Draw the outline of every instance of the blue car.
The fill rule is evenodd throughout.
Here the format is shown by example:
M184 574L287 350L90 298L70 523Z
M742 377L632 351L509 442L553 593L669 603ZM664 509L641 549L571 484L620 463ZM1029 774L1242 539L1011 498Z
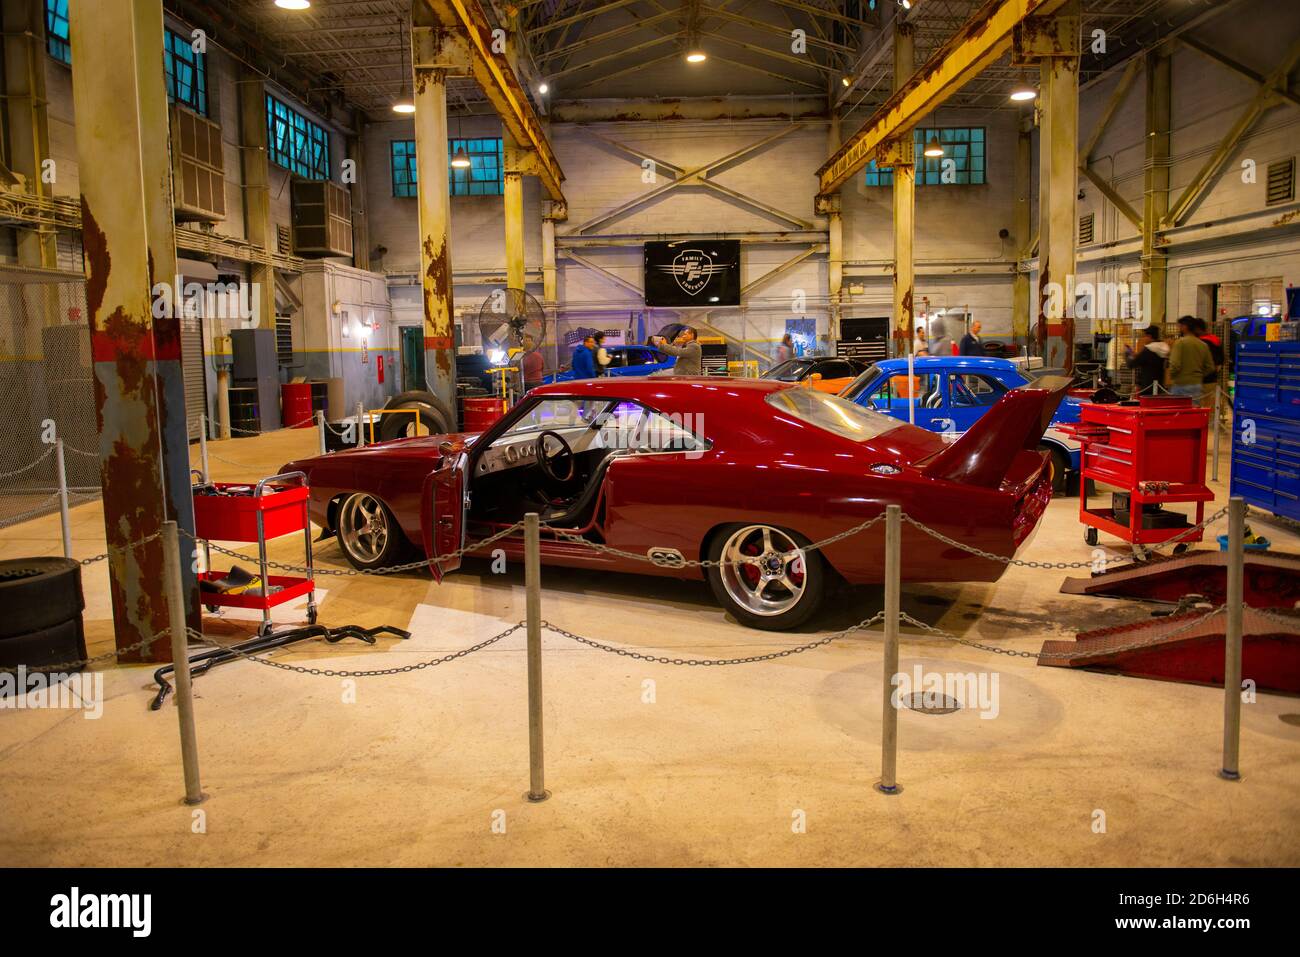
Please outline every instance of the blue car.
M932 431L957 435L966 431L1007 391L1033 380L1012 360L991 357L921 356L913 360L914 382L909 390L906 358L877 361L839 394L855 403L908 421L911 393L915 393L915 425ZM1065 492L1069 473L1078 471L1080 446L1076 440L1054 428L1048 428L1039 446L1052 455L1054 490ZM1068 396L1060 405L1052 420L1053 425L1078 422L1080 400Z
M675 362L675 357L665 355L652 347L643 345L607 346L611 361L606 373L611 376L644 376L663 370L672 368ZM546 384L573 380L573 371L570 363L557 373L545 376L542 381Z

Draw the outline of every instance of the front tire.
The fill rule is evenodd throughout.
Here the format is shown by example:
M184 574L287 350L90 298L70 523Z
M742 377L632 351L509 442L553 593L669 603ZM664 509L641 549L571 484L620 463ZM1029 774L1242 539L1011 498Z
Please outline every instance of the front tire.
M1065 495L1068 491L1070 464L1068 458L1062 450L1046 445L1040 445L1039 450L1048 453L1053 497Z
M404 537L394 516L384 503L368 493L352 493L339 506L336 524L336 539L344 555L353 567L360 570L373 570L395 564L403 550Z
M826 580L825 566L819 553L803 551L809 540L792 531L763 524L726 526L713 536L708 552L710 561L727 563L708 567L709 583L718 602L742 624L756 629L778 631L796 627L813 615L821 604ZM760 558L762 565L734 563L741 558Z

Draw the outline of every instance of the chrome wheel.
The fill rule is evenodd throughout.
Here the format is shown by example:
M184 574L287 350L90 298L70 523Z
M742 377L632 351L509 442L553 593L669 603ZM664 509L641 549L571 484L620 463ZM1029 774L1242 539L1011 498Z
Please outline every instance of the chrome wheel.
M720 560L725 563L719 570L722 584L729 598L752 615L767 617L782 615L794 609L804 597L807 581L806 559L803 551L784 531L764 525L749 525L735 530L727 539L720 552Z
M366 493L355 493L344 502L339 514L338 533L340 542L350 559L359 564L370 565L381 561L386 555L392 531L387 511L380 501Z

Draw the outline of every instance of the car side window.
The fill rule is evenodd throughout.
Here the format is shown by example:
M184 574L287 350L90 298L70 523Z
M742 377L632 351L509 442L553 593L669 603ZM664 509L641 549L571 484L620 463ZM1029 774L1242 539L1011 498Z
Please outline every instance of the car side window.
M691 415L666 415L630 401L622 401L600 417L598 447L640 452L686 451L697 452L708 448L707 440L697 433L703 423Z
M951 375L950 390L952 406L961 407L985 407L992 406L1006 390L1002 384L984 375L965 373L955 373Z
M821 364L817 369L825 379L836 379L849 377L854 374L848 363L842 360L833 360Z

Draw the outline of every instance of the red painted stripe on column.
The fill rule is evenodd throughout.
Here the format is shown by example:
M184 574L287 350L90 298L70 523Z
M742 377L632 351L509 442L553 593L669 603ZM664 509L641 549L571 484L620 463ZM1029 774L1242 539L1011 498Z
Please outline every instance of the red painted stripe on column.
M448 336L424 336L424 346L426 351L446 349L452 349L454 346L454 337Z

